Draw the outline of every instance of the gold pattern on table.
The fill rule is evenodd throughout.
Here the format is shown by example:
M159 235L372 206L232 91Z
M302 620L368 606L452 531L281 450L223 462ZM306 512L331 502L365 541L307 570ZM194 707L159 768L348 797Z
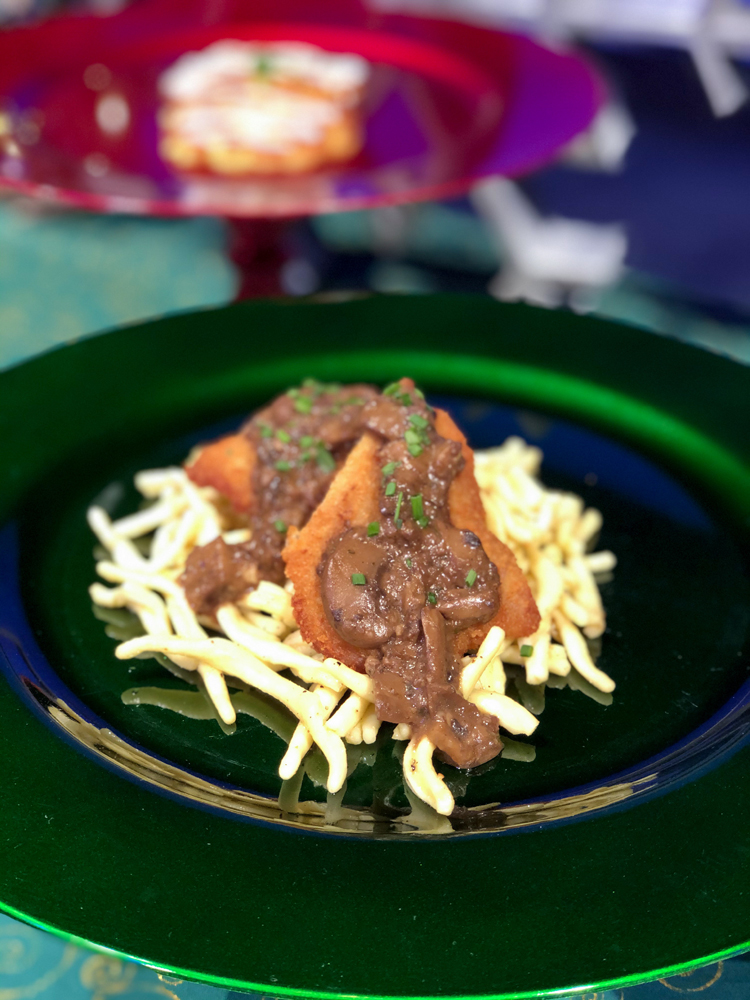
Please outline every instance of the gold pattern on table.
M38 959L41 953L41 946L38 932L28 926L20 924L0 925L0 975L16 975L31 969Z
M115 957L103 955L93 955L84 962L80 970L80 981L83 986L91 991L91 1000L105 1000L117 996L125 1000L133 997L147 995L165 997L169 1000L180 1000L177 994L160 983L144 982L134 982L138 967ZM162 980L172 978L159 975ZM176 984L182 980L174 980Z
M0 1000L33 1000L54 985L74 963L79 953L78 949L73 945L67 944L57 964L32 982L21 986L5 988L0 988ZM11 964L11 968L2 967L1 971L6 972L17 971L12 969L12 963L16 964L18 972L23 968L25 949L27 944L26 933L33 934L33 929L21 926L0 929L0 941L9 940L13 943L6 951L4 947L0 953L0 957Z
M82 964L79 975L81 984L92 992L92 1000L103 1000L107 997L125 992L129 989L136 972L136 967L117 958L103 955L92 955Z
M723 961L719 961L716 966L710 966L700 969L696 969L680 973L672 977L659 979L660 983L670 990L680 993L689 993L702 992L715 984L722 977L724 965ZM676 979L688 979L696 976L695 982L700 985L682 985L672 981ZM706 982L701 982L702 977L709 977Z

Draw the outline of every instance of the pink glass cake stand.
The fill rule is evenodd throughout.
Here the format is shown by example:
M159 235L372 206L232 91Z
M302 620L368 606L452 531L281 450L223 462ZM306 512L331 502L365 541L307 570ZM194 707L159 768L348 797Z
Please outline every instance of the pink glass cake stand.
M110 17L68 16L0 34L0 186L47 200L98 211L167 215L207 214L269 219L384 205L459 194L480 178L495 174L518 175L541 165L590 122L601 100L604 88L592 68L578 55L552 51L524 38L448 21L397 15L376 15L353 2L282 0L187 3L170 0L149 0ZM204 47L221 38L308 41L329 50L361 53L373 66L365 107L366 138L361 154L346 165L297 177L224 178L176 172L159 158L157 147L157 81L160 73L182 53Z
M65 16L0 34L0 187L46 201L94 211L154 215L219 215L246 222L235 226L236 242L246 276L262 258L276 273L280 242L273 221L326 212L375 207L461 194L484 176L523 174L543 164L592 121L605 90L593 68L577 54L550 50L528 39L450 21L370 12L354 0L252 0L148 0L113 16ZM364 105L365 141L361 153L348 164L295 177L224 178L204 173L180 173L162 161L158 153L158 78L180 55L226 38L310 42L330 51L360 53L373 67ZM277 290L257 272L251 285L256 294Z

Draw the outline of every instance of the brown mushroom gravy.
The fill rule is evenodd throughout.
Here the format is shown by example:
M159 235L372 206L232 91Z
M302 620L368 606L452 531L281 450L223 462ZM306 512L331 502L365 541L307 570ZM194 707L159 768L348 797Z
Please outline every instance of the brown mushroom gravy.
M258 454L252 473L253 504L248 519L252 535L249 542L229 545L220 537L190 553L181 581L191 606L197 613L211 615L221 603L235 600L245 591L263 579L282 584L285 579L281 555L288 526L302 527L324 496L335 474L363 432L362 413L365 404L378 396L378 389L365 385L324 384L309 378L298 388L289 390L253 416L240 430Z
M412 381L404 378L381 392L367 385L330 386L311 381L281 396L251 419L242 430L257 452L252 484L253 504L248 518L253 537L245 543L230 546L220 538L192 552L181 580L194 611L209 614L263 579L284 583L282 551L288 526L302 527L325 495L334 476L359 438L368 430L383 441L377 458L382 470L378 519L365 526L351 526L330 541L318 569L323 605L329 623L343 640L366 651L365 670L373 681L379 719L409 725L415 737L427 736L449 762L467 769L499 754L498 720L479 711L459 694L461 663L452 642L456 633L490 620L499 609L500 578L476 534L453 526L448 507L448 489L465 464L460 444L437 434L434 413Z
M351 527L329 544L320 568L323 602L330 624L347 643L369 650L365 663L366 673L373 679L378 716L385 721L410 724L414 736L428 736L447 759L460 767L471 767L494 757L501 749L496 718L481 713L462 697L458 689L461 667L450 640L457 631L491 620L499 608L499 574L474 533L453 527L448 510L448 489L464 464L460 443L442 438L435 430L433 412L410 380L403 379L366 405L361 416L365 427L384 439L379 454L382 473L378 520L361 527Z

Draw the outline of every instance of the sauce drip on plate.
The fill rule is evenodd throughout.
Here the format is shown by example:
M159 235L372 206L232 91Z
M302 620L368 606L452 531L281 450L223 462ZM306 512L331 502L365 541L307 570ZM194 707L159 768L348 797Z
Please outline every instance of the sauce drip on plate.
M449 487L464 465L461 444L441 437L435 429L434 413L411 382L406 378L366 405L362 415L364 426L383 440L378 456L382 471L378 519L365 526L351 527L331 542L320 567L323 603L329 622L342 638L353 645L368 650L364 668L374 682L378 716L385 721L410 724L414 736L427 735L452 762L469 768L494 757L500 750L497 719L483 714L461 696L458 687L461 665L451 642L454 632L490 620L499 609L500 577L474 532L460 530L452 524L448 504Z
M253 456L247 519L253 536L248 542L229 546L221 537L193 551L188 559L182 581L189 602L197 613L211 615L220 604L234 600L263 578L282 585L285 577L281 553L288 527L302 527L325 495L335 473L363 433L362 410L368 401L377 397L377 390L367 385L344 386L307 380L300 388L289 390L253 416L240 432Z
M238 491L253 535L249 541L230 546L221 537L190 553L182 581L195 612L211 615L221 603L235 600L262 579L283 583L286 571L295 584L295 612L304 638L325 655L336 655L372 678L379 719L409 725L414 737L428 736L445 759L465 769L483 763L501 752L497 719L480 711L460 695L461 654L475 647L502 607L521 612L525 626L518 634L531 634L538 623L538 612L511 552L487 531L481 505L471 521L471 488L476 492L470 453L450 418L439 412L439 419L411 380L403 379L380 392L367 385L325 385L311 380L279 397L247 423L219 463L229 476L230 453L250 456L243 490L241 461ZM195 481L211 483L204 469ZM307 581L298 577L301 562Z

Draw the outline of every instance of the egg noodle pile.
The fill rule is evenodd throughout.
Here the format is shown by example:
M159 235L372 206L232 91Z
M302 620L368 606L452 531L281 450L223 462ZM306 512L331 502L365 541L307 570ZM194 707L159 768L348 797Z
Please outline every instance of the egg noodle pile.
M232 529L224 516L219 496L213 489L196 487L179 467L138 472L134 484L150 505L138 512L113 522L102 507L89 508L88 523L110 556L96 565L98 575L114 587L95 582L89 590L94 603L105 608L127 608L139 618L145 634L122 643L114 651L120 660L160 652L182 669L197 672L221 720L231 726L237 718L225 678L235 678L283 703L299 722L278 769L281 779L291 779L315 742L328 762L327 791L340 792L347 777L346 744L374 743L380 727L370 678L334 659L323 657L304 641L293 617L290 582L284 588L265 581L236 601L219 607L213 620L194 615L179 580L190 552L221 535L229 545L249 539L248 529ZM572 667L600 692L612 692L615 683L594 664L586 641L604 633L605 617L595 575L611 571L617 562L611 551L587 552L601 525L601 515L574 495L546 489L536 478L543 455L517 438L509 438L502 447L476 454L476 475L491 530L512 549L529 582L541 615L541 625L535 634L516 640L507 639L502 628L492 627L475 656L464 657L460 693L485 713L496 716L506 733L530 735L539 723L535 715L506 693L505 663L524 666L527 684L543 685L551 675L568 676ZM408 724L395 725L393 739L409 741L403 757L404 780L413 793L443 816L454 810L454 797L433 764L434 745L427 738L413 739ZM152 538L147 557L134 540Z

